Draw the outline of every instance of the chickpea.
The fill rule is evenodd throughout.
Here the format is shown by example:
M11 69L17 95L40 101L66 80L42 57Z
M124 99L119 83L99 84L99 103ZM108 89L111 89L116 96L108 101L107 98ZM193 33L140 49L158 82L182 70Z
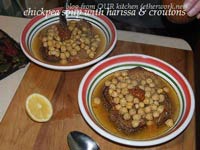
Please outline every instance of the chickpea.
M115 90L116 88L116 87L112 82L109 87L111 89Z
M77 51L73 49L71 52L72 57L73 56L77 55Z
M144 90L144 86L142 85L140 85L139 88L143 90Z
M160 94L163 92L163 89L159 88L158 90L157 88L157 93Z
M95 97L94 99L94 103L98 105L101 103L101 99L99 97Z
M152 121L148 121L146 122L147 126L150 126L154 124L154 122Z
M131 117L129 113L125 113L123 116L124 121L125 120L129 120Z
M75 48L76 51L80 51L81 50L80 46L77 45Z
M136 110L132 108L132 109L129 110L129 114L132 116L136 114Z
M139 99L138 98L134 98L133 100L134 104L138 104L139 103Z
M151 112L151 108L152 107L148 106L144 108L145 113L150 113Z
M167 94L169 92L169 88L168 87L164 87L163 89Z
M152 113L147 113L145 118L150 121L154 120L153 119L153 117Z
M52 53L49 54L53 55L56 55L56 51L48 51Z
M74 48L78 45L75 43L74 43L72 44L72 48Z
M121 91L122 94L125 95L129 93L129 92L127 88L123 88Z
M137 120L133 120L131 123L133 128L135 128L139 126L139 121Z
M156 111L158 107L157 105L153 104L151 106L151 110Z
M119 94L121 94L121 89L116 89L116 92Z
M128 78L126 79L126 83L128 83L128 86L131 82L131 81L127 75Z
M143 108L139 108L138 110L138 114L142 116L145 114L144 109Z
M110 86L111 82L108 80L105 81L105 86Z
M142 108L146 105L142 102L139 102L139 107Z
M156 93L152 95L152 99L155 101L159 100L159 95Z
M48 50L48 54L49 56L52 55L50 50L49 52Z
M120 105L122 106L126 106L126 102L127 103L125 99L126 98L122 98L121 100L120 98Z
M145 91L145 97L150 98L151 96L151 92L147 91L146 93Z
M149 104L149 100L150 99L146 98L143 100L144 104L148 105Z
M56 51L55 56L57 57L61 56L60 55L59 51Z
M116 85L118 82L116 78L113 78L112 81L112 83Z
M85 39L84 43L88 45L90 44L90 42L89 38L85 38Z
M43 37L42 40L42 42L47 42L47 37Z
M158 106L159 106L159 102L158 101L154 101L154 104Z
M118 97L120 98L124 98L123 94L119 94Z
M138 83L135 79L134 81L133 79L132 84L134 87L138 85Z
M63 44L61 47L61 52L65 52L67 50L65 46Z
M137 114L133 115L132 119L133 117L133 120L140 120L141 119L141 115L140 114Z
M46 43L45 41L43 44L43 47L47 47L48 45L47 41Z
M66 58L69 58L70 57L70 53L69 52L65 52Z
M62 39L58 36L55 36L55 40L60 41Z
M84 49L87 50L89 50L89 46L87 45L85 45Z
M155 88L151 88L151 94L154 94L156 92Z
M119 97L115 97L113 100L114 103L117 104L121 101L120 100Z
M111 96L115 98L119 95L117 93L116 91L113 91Z
M66 59L66 57L65 53L60 53L60 58L62 59Z
M94 52L90 52L89 55L90 58L94 58L95 55Z
M154 102L150 97L149 102L149 104L153 104Z
M165 123L168 127L173 127L174 123L172 119L168 119Z
M52 46L50 46L49 49L50 51L54 51L56 49Z
M94 42L90 45L96 48L98 47L98 43L96 42Z
M99 35L97 34L93 37L98 38L99 38Z
M58 50L61 46L59 43L56 43L55 46Z
M155 118L159 117L159 115L160 115L158 111L154 111L153 114L154 119Z
M123 77L122 76L118 76L118 80L121 81L123 81Z
M67 64L67 60L65 59L61 59L60 62L61 64L66 65Z
M150 87L146 87L143 89L147 92L150 92L151 90L151 88Z
M162 113L164 111L164 107L165 106L161 105L157 107L159 108L156 110L160 113Z
M141 85L143 85L143 87L146 83L146 81L145 80L141 80Z
M87 49L86 52L89 56L89 53L93 52L89 49Z
M116 77L120 76L120 72L118 71L114 73L115 78Z
M122 82L121 84L121 88L126 88L127 87L127 83Z
M129 89L133 89L135 87L131 84L128 84L127 88Z
M113 89L109 89L108 94L109 92L110 97L111 96L114 90Z
M128 109L132 109L133 105L134 104L129 102L127 103L126 104L126 108Z
M121 107L119 111L121 115L122 113L122 115L128 112L128 109L125 107Z
M114 108L117 110L119 110L123 107L119 104L118 104L114 106L116 107Z
M146 81L148 84L152 83L154 81L150 78L147 78Z
M149 86L151 87L155 87L155 84L154 83L150 83Z
M135 104L135 108L138 109L139 108L139 104Z
M164 102L165 98L166 97L162 94L160 94L159 97L159 102Z
M47 37L48 41L52 41L53 40L53 36L49 36Z
M82 31L85 32L87 31L87 28L86 27L82 27Z
M53 45L53 42L51 40L47 42L47 43L49 47Z
M125 97L128 102L132 102L134 98L133 99L133 95L129 94L128 93Z
M126 71L122 71L121 75L125 77L126 76L128 75L128 72Z
M68 46L67 49L68 51L72 51L74 49L70 46Z

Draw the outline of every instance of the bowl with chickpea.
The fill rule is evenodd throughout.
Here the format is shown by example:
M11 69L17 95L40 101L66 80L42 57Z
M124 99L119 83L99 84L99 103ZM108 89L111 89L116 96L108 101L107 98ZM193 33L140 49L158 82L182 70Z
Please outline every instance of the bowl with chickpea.
M145 55L137 54L124 54L105 59L91 68L83 78L79 86L78 99L79 107L83 117L90 126L98 133L108 139L115 142L131 146L151 146L161 144L171 140L183 132L190 122L193 116L195 103L194 100L194 95L191 86L184 76L175 68L169 64L157 58Z
M25 27L21 34L20 43L22 49L24 53L30 60L39 65L50 69L59 70L73 70L83 68L91 65L96 63L101 60L109 54L113 49L116 43L117 38L116 29L113 23L107 17L102 14L98 14L91 10L79 8L69 8L65 10L67 14L67 26L63 27L59 22L59 13L56 14L42 15L37 16L30 20L30 21ZM62 11L60 8L56 9L58 12Z

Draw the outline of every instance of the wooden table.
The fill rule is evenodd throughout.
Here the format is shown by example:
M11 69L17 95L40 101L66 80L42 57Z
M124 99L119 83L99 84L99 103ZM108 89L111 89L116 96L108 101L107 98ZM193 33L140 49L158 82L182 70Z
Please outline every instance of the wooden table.
M174 150L190 150L195 149L195 123L194 116L188 127L180 136L169 142L158 146L145 148L129 147L111 142L95 132L84 120L80 113L78 105L78 96L77 96L79 84L82 78L89 68L90 67L74 71L55 71L46 69L31 63L10 105L4 118L0 124L0 149L3 150L65 150L69 149L66 138L68 133L74 130L78 130L83 132L94 138L99 144L102 150L131 150L138 149L167 150L165 149ZM179 71L183 73L189 81L194 89L193 53L189 51L171 48L135 43L120 41L118 41L116 46L112 53L109 56L126 53L139 53L154 56L160 58L176 67ZM50 99L53 105L54 113L52 119L46 123L38 123L31 120L27 115L25 111L25 101L28 95L36 92L41 93Z

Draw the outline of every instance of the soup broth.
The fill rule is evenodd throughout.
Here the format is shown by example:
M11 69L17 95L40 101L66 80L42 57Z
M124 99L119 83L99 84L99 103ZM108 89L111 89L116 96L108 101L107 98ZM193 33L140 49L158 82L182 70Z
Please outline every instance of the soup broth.
M103 94L105 88L105 84L107 84L107 81L113 81L113 83L115 78L116 80L116 76L115 73L111 73L113 74L108 75L97 84L92 94L92 99L91 103L93 112L94 112L95 116L98 121L102 126L104 128L109 132L119 137L126 138L124 139L144 140L155 138L163 135L171 128L164 124L158 126L155 123L151 125L147 125L135 132L130 133L126 133L122 131L124 130L118 128L115 123L112 122L109 115L109 112L105 106L105 103L102 102L102 99L106 99L105 98ZM171 85L165 80L158 76L156 76L155 79L157 83L155 87L157 89L159 89L163 87L167 88L168 90L167 94L170 101L171 107L171 114L170 119L171 119L175 122L179 116L180 106L179 100L177 95L175 91ZM135 79L138 83L143 81L144 78L136 77ZM95 98L99 98L101 102L95 102ZM144 108L148 105L145 104L143 108Z
M87 22L83 20L76 21L74 20L70 20L72 21L68 21L68 25L67 30L62 31L64 30L58 25L60 24L54 24L47 27L43 29L34 37L32 47L33 53L36 58L46 63L54 65L75 65L88 62L100 56L105 50L107 45L105 36L103 32L98 28ZM64 35L62 34L66 35L67 39L61 37ZM61 29L61 33L60 35L60 31ZM53 44L49 43L52 42ZM62 32L67 32L65 33Z

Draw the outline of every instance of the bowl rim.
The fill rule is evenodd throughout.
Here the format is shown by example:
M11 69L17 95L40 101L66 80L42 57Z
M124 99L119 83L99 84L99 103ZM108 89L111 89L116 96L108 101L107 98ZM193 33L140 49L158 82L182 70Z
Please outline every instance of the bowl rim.
M161 144L169 141L173 139L183 132L187 127L192 119L195 107L195 100L193 91L188 81L183 75L180 71L170 64L158 58L142 54L122 54L118 55L107 58L95 65L90 69L88 71L84 76L81 81L78 91L78 100L79 108L83 117L84 118L91 128L104 137L114 142L130 146L136 146L140 147L145 146L152 146ZM174 71L183 81L187 88L190 96L190 100L191 105L189 111L188 116L185 120L179 127L175 129L175 131L163 137L161 137L157 139L143 141L135 140L124 139L113 135L96 125L94 121L88 116L89 112L85 112L88 110L85 110L82 98L83 93L87 91L87 89L83 89L86 80L91 73L94 78L98 73L99 75L99 71L95 76L93 71L98 67L107 62L112 61L119 58L123 58L124 57L140 57L146 59L151 59L156 61L168 67ZM102 65L101 69L104 69L109 67L109 65L104 68ZM92 80L91 81L87 81L89 83L87 83L89 86ZM120 64L120 61L116 62ZM184 98L184 102L185 100L187 98Z
M117 31L115 26L113 22L106 16L102 14L93 14L94 10L84 8L76 7L68 7L66 10L70 12L72 12L81 11L84 16L89 15L98 18L98 20L103 20L104 23L109 27L110 31L109 33L112 35L107 49L101 54L98 57L87 62L75 65L64 65L62 66L50 64L43 62L33 56L30 52L27 47L27 42L26 40L27 34L30 30L32 26L39 22L46 17L49 16L52 17L52 15L47 15L47 16L43 15L39 15L32 18L26 25L21 33L20 38L20 45L25 55L33 62L43 67L55 70L62 70L64 71L81 69L94 64L98 62L104 58L110 53L111 53L115 46L117 41ZM58 7L60 8L51 9L53 10L62 11L62 7ZM53 15L58 17L58 14L55 15ZM44 21L48 21L48 17L47 19ZM78 18L75 14L74 16Z

